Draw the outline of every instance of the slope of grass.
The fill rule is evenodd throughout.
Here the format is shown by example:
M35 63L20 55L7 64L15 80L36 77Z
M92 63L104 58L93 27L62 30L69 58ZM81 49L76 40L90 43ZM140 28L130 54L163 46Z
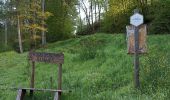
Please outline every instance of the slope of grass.
M47 48L37 50L40 52L51 52L55 53L59 52L63 52L65 56L65 62L63 66L63 81L62 88L65 90L70 90L73 92L69 93L67 92L62 94L62 100L153 100L168 100L170 97L170 45L169 35L148 36L148 54L141 55L140 60L140 71L141 89L139 90L134 89L133 82L133 56L127 55L126 50L125 36L119 34L115 35L101 34L94 34L96 35L87 36L54 43L47 46ZM5 89L8 87L29 87L30 66L27 60L27 53L22 54L18 54L12 51L10 52L0 53L0 100L15 100L17 92L16 90ZM40 88L50 88L51 86L56 89L57 77L57 66L52 64L36 63L36 76L35 87ZM47 93L36 92L32 100L53 100L53 94ZM51 76L53 80L53 84L49 81ZM27 96L27 100L31 97Z

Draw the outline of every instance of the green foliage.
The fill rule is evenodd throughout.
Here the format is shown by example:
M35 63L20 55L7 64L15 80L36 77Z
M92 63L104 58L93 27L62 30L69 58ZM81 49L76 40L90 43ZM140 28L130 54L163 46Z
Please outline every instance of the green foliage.
M79 47L83 50L80 51L80 59L85 61L90 59L94 59L97 55L99 52L99 50L102 50L102 47L105 46L105 42L102 40L98 39L95 37L87 37L83 39L80 41L80 43L81 47Z
M162 0L156 2L155 1L153 5L155 6L151 6L151 9L149 9L154 11L150 11L152 15L153 20L152 21L150 25L150 33L153 34L157 34L161 33L163 34L168 33L169 35L170 29L170 19L169 21L170 17L170 9L169 11L170 7L170 1L166 0L160 1Z
M12 50L11 46L7 45L3 44L5 43L0 42L0 48L1 46L0 51L1 52L3 52Z
M50 42L52 42L65 39L69 38L75 34L73 34L74 30L74 19L76 15L76 10L75 8L76 0L66 1L65 2L60 0L48 0L50 1L46 2L47 3L47 7L46 8L49 12L53 13L53 16L48 19L47 21L48 31L47 40Z
M119 15L116 15L112 16L106 15L105 18L102 23L101 27L101 31L111 33L120 33L121 31L121 33L125 32L125 28L127 24L128 26L129 22L129 18L131 13L129 12L127 12L128 14L123 13Z
M148 36L148 54L144 55L141 55L140 64L140 77L142 86L140 90L135 90L133 84L133 57L127 54L125 41L123 35L117 34L113 35L109 34L96 34L93 35L62 41L47 45L48 48L44 49L44 48L37 50L40 52L51 52L55 53L59 52L63 52L65 56L65 60L63 66L63 82L62 86L63 90L71 90L71 93L64 92L62 95L62 100L168 100L170 92L169 81L170 81L169 74L169 60L170 51L169 53L170 46L169 35L164 35ZM31 67L28 68L27 53L22 54L18 54L14 52L7 52L3 53L0 53L0 88L9 87L29 87L29 71ZM54 78L53 79L53 88L57 88L56 84L57 80L57 66L52 64L36 63L36 77L35 75L36 83L35 88L50 88L50 77ZM96 49L96 54L94 58L85 60L86 59L80 59L79 53L80 55L83 50L82 42L84 45L84 41L94 42ZM11 100L16 98L16 91L12 91L7 89L3 90L0 89L0 99L5 100ZM36 92L33 98L35 100L52 100L54 95L50 93L46 92ZM25 100L30 100L30 98L27 94ZM85 43L85 47L88 47L89 45ZM96 45L98 43L99 47Z
M46 26L45 28L46 23L45 20L47 20L48 16L49 17L53 15L49 12L45 11L42 10L43 6L42 8L42 0L33 0L29 1L25 0L26 1L23 1L17 4L20 6L17 6L18 14L19 18L21 19L22 27L22 32L25 31L25 33L29 34L31 34L26 36L30 36L25 39L30 39L30 44L32 49L32 47L36 48L37 44L38 46L36 39L37 41L36 37L40 35L38 33L42 32L46 32L47 30ZM27 4L26 6L24 5Z
M115 0L110 0L109 3L109 11L105 13L103 22L101 27L102 29L102 31L112 33L110 32L114 33L119 32L117 33L124 32L126 25L130 24L129 23L129 18L132 14L133 11L136 6L137 6L135 1L134 0L128 1L130 0L120 0L119 2Z
M18 50L18 44L19 46L18 39L18 20L20 24L19 28L20 27L21 36L22 40L21 40L24 46L23 47L24 50L30 50L27 48L30 48L30 44L36 46L37 48L41 44L40 41L41 36L40 32L43 31L47 31L47 28L43 26L47 25L46 24L46 21L48 17L52 16L52 14L50 12L46 11L43 13L41 5L42 5L42 0L18 0L14 0L7 2L5 6L9 11L8 10L6 16L5 14L8 23L7 24L8 28L7 32L8 40L8 45L9 47L15 49L17 52ZM0 38L4 40L4 34L3 37L1 37ZM15 7L16 7L16 9L12 9ZM5 16L0 16L2 18ZM3 26L2 28L4 28ZM3 34L5 33L1 33ZM37 38L38 36L38 40Z
M115 0L110 0L109 3L110 4L109 7L109 11L105 13L105 16L103 22L103 27L102 25L103 31L105 31L115 33L125 32L125 27L130 24L130 17L133 13L134 9L139 9L140 13L144 15L144 21L147 25L148 22L147 21L149 20L148 15L148 10L149 2L150 2L152 1L142 0L121 0L118 2Z
M22 41L23 51L26 52L30 50L30 42L27 38L27 40ZM19 53L20 51L19 52L19 47L18 43L19 45L18 41L15 41L12 45L12 49L10 50L13 50ZM39 42L35 42L38 44L41 44L39 39ZM39 47L38 45L37 48ZM38 40L37 39L37 41L38 41Z
M102 29L101 31L105 32L114 33L125 32L125 27L130 24L129 21L130 16L133 14L133 10L137 8L141 11L139 12L144 15L144 23L147 24L148 24L149 33L152 34L162 34L169 33L170 31L170 10L170 1L168 0L121 0L118 2L115 0L110 0L109 3L108 10L105 14L104 12L104 18L102 22L101 29Z

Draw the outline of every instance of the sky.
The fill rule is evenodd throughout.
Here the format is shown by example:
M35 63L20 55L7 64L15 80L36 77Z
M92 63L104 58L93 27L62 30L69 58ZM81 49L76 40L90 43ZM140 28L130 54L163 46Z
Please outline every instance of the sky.
M0 0L1 1L5 2L7 0Z
M85 19L86 16L84 11L83 10L81 6L80 13L81 19ZM86 5L88 11L87 11L88 13L90 9L88 8L90 8L90 4L89 4L88 0L83 0L85 5ZM93 9L93 16L95 15L95 11ZM101 9L101 13L105 12L103 11L105 10ZM97 20L95 18L95 17L93 17L93 21ZM97 14L98 13L98 9L96 9ZM81 1L82 0L80 0L80 1ZM84 6L83 5L83 7L84 7Z
M80 15L83 20L85 18L85 14L82 8L80 10ZM89 8L89 4L88 0L84 0L84 2L87 8L88 8ZM88 10L89 10L90 9L88 9Z

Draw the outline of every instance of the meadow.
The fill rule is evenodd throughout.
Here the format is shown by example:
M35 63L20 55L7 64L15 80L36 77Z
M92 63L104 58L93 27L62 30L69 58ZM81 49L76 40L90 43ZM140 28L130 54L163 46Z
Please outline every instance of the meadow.
M168 100L170 97L170 38L169 40L170 35L149 35L147 38L147 42L148 50L147 54L140 55L140 79L141 85L140 89L134 89L133 78L133 55L128 55L127 50L126 39L124 35L120 34L114 34L116 35L98 33L98 34L80 37L74 38L67 40L49 44L45 47L37 50L39 52L50 52L54 53L63 52L65 56L65 60L63 66L63 79L62 86L63 90L71 90L71 92L64 92L62 95L62 100ZM11 87L29 87L30 79L30 73L31 67L27 58L28 52L22 53L24 54L19 54L14 51L10 51L6 52L0 53L0 100L15 100L17 94L17 90L9 89ZM36 63L35 88L57 88L57 65L52 64L40 63ZM46 92L36 92L32 100L53 100L53 94ZM30 100L29 95L27 95L25 100ZM51 77L54 83L49 82Z

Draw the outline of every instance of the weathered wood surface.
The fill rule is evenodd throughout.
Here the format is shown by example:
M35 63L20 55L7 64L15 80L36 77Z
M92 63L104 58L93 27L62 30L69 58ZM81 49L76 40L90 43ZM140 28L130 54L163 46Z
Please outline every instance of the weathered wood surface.
M135 43L134 45L135 41L134 43L135 39L134 37L135 27L131 25L130 26L126 26L127 36L127 49L128 47L127 52L130 54L134 54L135 52ZM138 53L146 53L147 51L146 38L147 34L147 30L146 25L141 25L139 28L139 46Z
M62 88L62 64L59 64L58 69L58 90L61 90Z
M60 53L59 54L51 53L46 53L32 52L33 51L29 52L29 59L32 63L32 68L31 81L31 85L30 87L32 88L25 88L26 90L30 90L30 95L32 96L34 91L47 91L56 92L57 94L57 99L55 100L59 100L61 96L62 90L62 65L64 62L64 54ZM58 67L58 90L46 89L35 89L34 86L35 69L35 62L43 62L56 64L60 65Z
M20 88L18 91L16 100L21 100L22 92L22 90Z
M60 64L58 68L58 90L61 90L62 88L62 64ZM58 98L53 100L61 100L61 92L56 93L58 94L57 97Z
M23 100L26 93L26 90L24 89L19 89L18 92L16 99L17 100Z
M34 84L35 74L35 62L32 61L32 65L31 78L30 87L33 88L34 88ZM30 91L30 95L32 96L33 95L33 91L31 89Z
M43 62L50 63L59 64L63 64L64 62L64 54L60 53L59 54L51 53L45 53L33 52L29 52L29 60L30 60L34 62Z
M18 98L22 98L23 89L25 91L24 94L25 95L26 90L29 90L30 91L30 95L32 96L34 91L44 91L55 92L55 96L54 100L60 100L61 96L62 91L63 93L62 86L62 65L64 62L64 54L62 53L57 54L53 53L48 53L32 52L33 51L29 52L28 56L30 61L31 61L32 65L31 75L30 88L22 88L22 90L19 89L17 97L17 100L22 100ZM58 67L58 90L50 89L38 89L34 88L34 85L35 81L34 83L35 71L35 62L40 62L51 63L60 65Z
M60 100L60 98L58 94L58 92L55 92L54 100Z
M60 90L48 89L43 89L29 88L21 88L23 89L18 89L18 93L16 99L17 100L23 100L26 93L26 90L37 91L50 92L54 92L55 93L54 100L60 100L61 96L62 95L58 95L64 90Z
M50 89L43 89L31 88L21 88L24 90L28 90L37 91L50 92L62 92L64 90L60 90Z

